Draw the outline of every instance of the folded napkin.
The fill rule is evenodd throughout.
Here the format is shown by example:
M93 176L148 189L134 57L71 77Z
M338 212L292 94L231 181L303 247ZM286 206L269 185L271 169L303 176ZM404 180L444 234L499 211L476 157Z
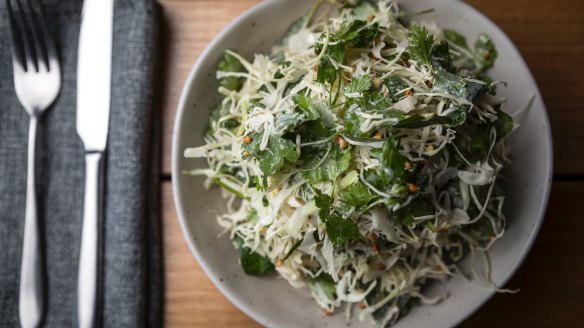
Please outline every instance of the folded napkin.
M155 83L157 55L158 8L154 0L116 0L115 4L113 54L112 99L105 179L104 213L103 314L101 320L104 327L144 327L161 325L162 293L159 197L159 113L156 108ZM59 44L62 72L62 85L60 94L53 106L43 115L39 126L37 148L37 188L43 250L46 263L46 310L45 327L69 327L73 325L76 311L76 290L83 206L85 164L82 144L76 133L76 81L78 40L82 0L40 0L51 32ZM25 204L26 164L26 150L29 118L19 103L14 90L6 1L0 1L0 327L19 327L18 301Z

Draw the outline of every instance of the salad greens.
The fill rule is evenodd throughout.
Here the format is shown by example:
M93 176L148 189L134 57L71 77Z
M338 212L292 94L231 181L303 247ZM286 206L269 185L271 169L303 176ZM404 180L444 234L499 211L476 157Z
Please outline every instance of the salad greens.
M276 271L294 287L308 287L317 304L330 314L344 307L350 314L354 305L360 309L360 320L369 314L383 326L392 325L414 305L440 302L445 296L431 298L424 295L422 287L428 283L462 275L456 265L465 254L483 254L504 232L506 221L501 209L505 196L499 185L500 172L510 160L506 138L515 127L512 118L501 109L505 99L496 96L496 85L485 74L498 57L495 45L487 35L479 34L473 48L457 31L439 28L434 23L403 23L404 18L413 16L402 12L392 1L330 1L320 1L307 15L296 22L270 55L257 54L249 60L233 51L227 51L218 66L219 91L225 98L211 114L203 146L186 149L185 156L207 158L209 169L195 171L223 189L229 209L218 217L219 224L228 231L240 253L240 262L246 274L261 275ZM320 5L332 6L338 13L329 17L314 15ZM488 262L483 273L471 270L479 281L490 284Z

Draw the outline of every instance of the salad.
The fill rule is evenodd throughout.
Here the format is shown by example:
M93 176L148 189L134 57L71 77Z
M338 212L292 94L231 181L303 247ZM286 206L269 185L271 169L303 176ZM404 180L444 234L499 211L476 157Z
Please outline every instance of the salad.
M226 230L239 252L242 268L249 275L264 275L276 271L295 288L306 288L327 315L342 311L349 317L357 312L361 320L372 316L380 326L390 326L417 304L434 304L448 296L428 297L423 288L432 281L442 282L451 277L465 277L457 265L464 256L471 256L471 278L490 285L487 249L504 234L506 220L502 211L504 192L500 185L501 171L510 160L506 138L515 127L512 118L501 110L505 99L496 95L499 83L485 75L497 57L497 50L488 35L481 34L471 46L460 33L428 23L404 23L417 15L404 13L391 1L318 1L312 10L290 27L280 44L274 47L270 55L258 54L248 59L234 51L227 51L218 66L219 92L224 98L211 113L204 145L184 150L185 157L205 157L210 167L185 173L207 176L206 187L219 186L228 199L226 212L218 215L218 223Z

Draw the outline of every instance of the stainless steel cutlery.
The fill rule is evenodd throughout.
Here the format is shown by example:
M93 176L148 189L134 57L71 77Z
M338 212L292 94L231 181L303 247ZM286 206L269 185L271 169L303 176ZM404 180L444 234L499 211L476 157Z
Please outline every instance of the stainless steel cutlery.
M25 328L40 326L44 313L44 294L42 264L42 255L39 234L35 179L35 157L37 128L40 117L54 101L59 93L61 84L61 74L55 44L48 32L39 4L28 0L7 0L12 42L12 53L15 91L20 102L30 117L28 147L27 182L25 221L20 282L19 311L21 326Z
M102 162L107 143L110 105L111 72L113 25L113 0L85 0L83 6L82 19L79 42L77 88L77 131L83 142L85 151L86 173L85 198L78 281L78 323L81 328L91 327L95 325L100 262L99 255L101 232L101 221L103 173Z
M77 132L83 143L85 152L86 173L83 218L78 277L77 308L77 325L81 328L95 327L99 284L103 181L103 160L106 148L109 122L113 25L113 0L85 0L83 5L82 20L80 32L77 75ZM56 98L61 87L61 73L55 43L49 34L38 0L8 0L7 5L12 41L12 53L15 89L18 99L30 117L28 149L27 188L19 305L20 324L24 328L40 327L44 316L44 293L41 251L35 181L35 156L37 128L40 117Z

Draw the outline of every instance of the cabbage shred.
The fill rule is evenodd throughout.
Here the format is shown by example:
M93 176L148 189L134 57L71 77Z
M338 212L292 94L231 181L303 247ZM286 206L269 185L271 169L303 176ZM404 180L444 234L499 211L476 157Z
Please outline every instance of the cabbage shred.
M456 265L465 254L482 254L486 263L471 270L478 280L490 285L488 262L485 252L505 231L505 218L502 212L504 196L498 182L501 170L509 161L505 139L514 128L513 120L500 109L505 100L496 96L496 84L484 74L494 63L498 53L489 37L481 34L472 48L460 33L428 23L402 24L403 14L393 2L362 2L335 4L326 14L316 15L314 10L294 24L270 56L258 54L250 61L233 51L227 51L218 68L219 92L225 97L211 115L204 146L185 150L185 157L207 157L209 168L188 173L203 176L222 188L229 199L227 212L218 216L218 223L228 231L242 257L241 263L246 273L261 275L275 270L295 288L307 287L318 305L330 314L345 306L349 314L358 307L360 320L370 315L382 326L393 324L414 305L435 303L446 297L428 298L421 292L424 284L462 275Z

